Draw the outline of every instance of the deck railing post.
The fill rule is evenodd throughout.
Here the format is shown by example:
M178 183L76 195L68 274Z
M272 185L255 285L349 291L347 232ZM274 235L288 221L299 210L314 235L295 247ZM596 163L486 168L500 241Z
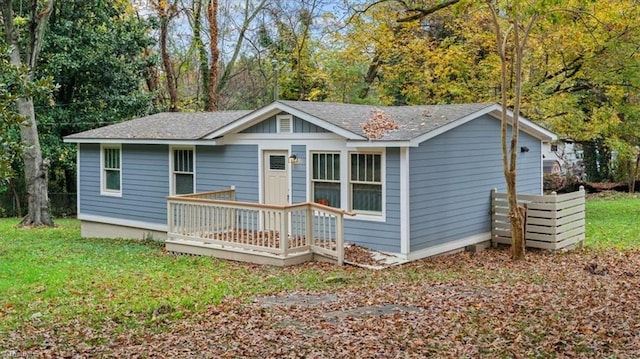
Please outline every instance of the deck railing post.
M344 228L343 224L344 216L343 214L336 214L336 243L337 261L337 265L342 266L344 263Z
M306 242L305 244L308 250L310 246L312 246L315 241L314 238L314 226L315 228L314 219L314 210L312 206L311 205L307 205L306 210L306 218L305 229L306 233L305 238L306 236Z
M167 202L167 226L168 236L170 236L174 231L174 220L173 205L170 199Z
M288 256L289 240L289 233L288 226L290 209L283 209L285 210L280 210L276 213L279 213L281 221L280 226L280 247L282 255L286 258Z

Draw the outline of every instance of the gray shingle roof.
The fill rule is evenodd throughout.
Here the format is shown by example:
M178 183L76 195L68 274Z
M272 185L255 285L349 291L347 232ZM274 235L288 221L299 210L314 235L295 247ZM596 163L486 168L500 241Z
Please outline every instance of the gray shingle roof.
M382 111L398 123L399 128L386 133L380 140L394 141L401 140L410 140L486 108L495 105L495 103L479 103L448 105L395 106L355 105L351 104L292 101L278 101L295 109L328 122L349 131L365 137L367 136L362 129L361 124L370 119L375 109Z
M64 137L70 139L143 139L166 140L192 140L199 139L213 131L245 115L251 111L221 111L219 112L210 112L188 113L184 112L160 113L79 133Z
M495 104L491 103L480 103L453 105L393 106L356 105L352 104L294 101L277 101L284 105L366 138L361 124L371 118L375 109L381 110L399 125L398 129L387 132L380 140L391 141L411 140ZM114 139L137 140L197 140L251 113L251 111L222 111L218 112L182 113L160 113L67 136L66 139Z

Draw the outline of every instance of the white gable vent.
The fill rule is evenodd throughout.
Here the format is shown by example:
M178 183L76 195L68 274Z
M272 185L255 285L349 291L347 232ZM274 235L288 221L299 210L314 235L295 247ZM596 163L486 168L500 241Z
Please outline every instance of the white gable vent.
M277 116L277 132L280 133L292 133L293 131L292 116L288 115L279 115L281 116Z

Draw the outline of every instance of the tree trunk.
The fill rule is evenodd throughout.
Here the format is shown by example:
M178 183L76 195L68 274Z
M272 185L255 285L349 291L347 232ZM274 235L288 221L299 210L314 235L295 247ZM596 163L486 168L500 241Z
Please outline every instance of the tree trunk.
M640 171L640 153L637 153L636 156L635 163L633 169L629 186L629 193L635 193L636 182Z
M146 65L143 73L144 75L146 85L149 92L155 94L153 101L156 107L162 103L162 98L158 91L158 71L156 65L152 64ZM144 56L148 58L151 56L151 48L144 49Z
M499 19L504 17L492 0L486 0L487 4L492 16L497 51L501 61L501 105L502 109L501 120L501 138L502 160L508 198L512 241L512 259L519 260L525 257L525 227L526 210L517 203L517 155L522 83L523 79L522 68L527 39L537 18L536 14L531 15L529 22L525 26L517 16L509 19L509 28L503 33ZM508 99L508 79L509 75L514 75L513 96L514 107L513 112L511 141L509 149L507 149ZM511 51L511 58L507 55ZM509 45L510 40L514 43Z
M15 180L14 179L10 179L9 181L9 185L12 191L16 207L16 216L21 218L22 214L22 199L16 188Z
M19 98L17 104L20 115L26 120L24 124L20 126L21 139L25 146L23 157L28 209L27 215L20 223L24 226L54 226L50 212L48 194L48 160L43 160L39 139L33 102L33 98ZM11 47L11 66L27 66L29 70L29 80L32 80L47 23L53 10L54 0L48 0L42 9L37 8L39 2L33 1L29 10L31 19L28 28L28 37L24 51L24 59L21 55L20 31L13 26L14 14L11 0L1 1L1 8L4 26L4 32L7 42Z
M510 224L512 241L511 251L512 253L512 259L523 259L526 253L525 248L526 243L525 236L525 227L526 209L518 204L517 197L516 178L515 174L510 176L507 179L507 189L509 209Z
M175 73L168 49L168 27L171 16L168 14L166 8L161 16L160 23L160 46L162 62L165 73L167 88L170 100L169 111L174 112L178 110L178 98L177 81L175 75Z
M218 47L218 22L217 15L218 17L219 0L211 0L207 9L207 15L209 22L210 45L211 59L209 70L209 81L207 89L207 104L206 111L213 111L217 110L218 100L218 94L216 90L218 79L218 65L220 53Z
M360 99L364 99L368 96L371 86L378 75L378 70L381 64L380 54L376 52L374 57L368 67L367 73L364 77L364 84L363 88L359 91L358 96Z
M194 14L193 18L194 23L193 27L194 37L194 45L196 49L199 63L199 69L201 81L201 85L198 91L198 97L202 96L202 104L205 109L209 108L210 99L208 95L210 77L209 79L209 70L208 55L202 39L202 10L203 6L208 6L208 4L202 4L207 0L196 0L194 4Z
M21 126L21 139L27 146L24 151L23 156L28 208L27 216L22 220L21 225L26 226L53 226L54 224L50 214L49 200L48 195L48 170L49 164L48 160L43 160L38 135L33 104L33 99L18 99L18 106L20 114L25 117L30 125Z

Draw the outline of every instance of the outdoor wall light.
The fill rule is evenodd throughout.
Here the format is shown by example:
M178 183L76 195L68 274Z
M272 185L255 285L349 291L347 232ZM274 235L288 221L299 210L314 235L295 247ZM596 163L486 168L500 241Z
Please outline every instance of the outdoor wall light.
M297 164L298 162L298 158L296 154L291 154L293 155L290 155L288 159L289 159L289 163L293 164Z
M521 152L529 152L529 148L525 146L522 146L520 149Z

